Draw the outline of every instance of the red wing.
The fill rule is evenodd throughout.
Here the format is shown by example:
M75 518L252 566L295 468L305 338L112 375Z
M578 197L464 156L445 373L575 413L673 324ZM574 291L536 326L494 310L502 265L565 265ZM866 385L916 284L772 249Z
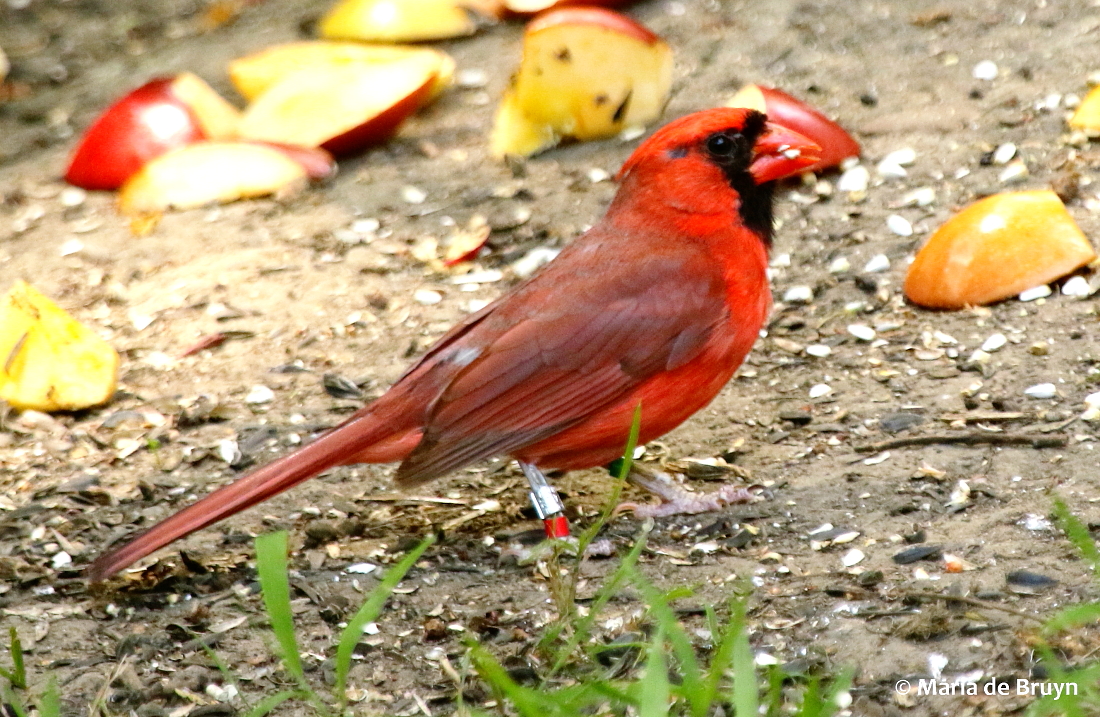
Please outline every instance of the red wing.
M613 404L651 376L684 364L697 354L726 315L724 283L715 264L702 253L685 250L664 252L659 249L628 262L593 265L592 257L576 252L561 257L543 274L459 332L453 332L446 346L431 351L437 361L469 361L458 371L433 406L422 441L400 466L396 477L403 483L421 482L494 455L507 454L556 433Z

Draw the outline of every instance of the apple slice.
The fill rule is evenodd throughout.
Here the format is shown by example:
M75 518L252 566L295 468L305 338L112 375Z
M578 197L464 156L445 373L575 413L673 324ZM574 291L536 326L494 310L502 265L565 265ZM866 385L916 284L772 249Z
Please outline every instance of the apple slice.
M859 144L838 124L807 104L778 89L752 84L744 86L725 106L750 108L765 113L771 121L793 130L812 140L821 147L820 160L802 171L816 172L836 166L849 157L857 157L862 153Z
M289 75L259 96L244 114L240 127L241 138L325 148L335 154L346 154L389 139L403 121L420 106L431 91L439 69L438 58L432 55L418 54L385 63L352 63L300 70Z
M318 33L325 39L377 42L413 42L438 40L470 35L477 30L478 24L466 5L456 0L341 0L319 20Z
M997 194L974 202L943 224L919 251L906 276L904 292L911 301L924 307L950 309L993 303L1055 280L1094 260L1097 254L1054 192L1048 189Z
M1100 134L1100 85L1092 89L1081 102L1067 123L1071 128L1083 130L1090 135Z
M112 190L120 186L149 160L171 149L203 139L221 140L234 136L241 113L193 73L183 73L174 77L157 78L131 92L107 109L86 131L72 155L65 177L69 183L88 189Z
M2 83L6 77L7 74L10 69L10 64L2 48L0 48L0 83Z
M671 85L672 55L669 46L648 29L625 16L603 8L578 6L553 10L531 21L526 28L520 67L497 112L489 144L494 156L533 154L556 144L563 136L583 140L613 136L630 127L642 126L660 117Z
M386 63L416 55L425 55L436 59L439 67L427 101L433 99L452 83L455 70L455 61L448 55L435 49L389 45L372 45L350 42L303 41L277 45L232 61L229 66L230 79L241 94L251 102L265 91L292 73L308 68L324 72L329 66L359 63L366 64Z
M24 281L17 281L14 287L0 301L0 398L18 410L67 411L79 410L104 403L115 394L119 361L118 353L94 332L78 322L53 302Z
M223 142L201 141L173 150L149 162L123 186L119 196L119 209L130 216L155 214L171 208L186 209L294 190L311 178L330 175L334 169L331 157L322 150L249 142Z

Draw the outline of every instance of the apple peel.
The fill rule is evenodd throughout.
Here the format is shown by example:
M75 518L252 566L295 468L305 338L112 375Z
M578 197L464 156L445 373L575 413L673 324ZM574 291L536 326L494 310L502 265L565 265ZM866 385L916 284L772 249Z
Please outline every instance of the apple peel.
M119 208L125 214L132 216L155 214L170 209L191 209L215 203L227 203L241 199L294 191L311 177L328 176L334 171L331 158L321 150L243 142L199 142L174 150L151 161L124 185L119 196Z
M818 172L836 166L849 157L858 157L861 153L860 144L838 124L808 104L780 90L765 86L751 84L743 87L725 105L729 107L753 109L765 113L770 121L793 130L812 140L821 147L820 160L802 170L806 172Z
M0 398L18 410L61 411L78 410L105 403L116 391L119 356L109 344L27 283L19 280L0 302Z
M65 174L66 182L92 191L117 189L151 159L173 149L198 141L228 139L236 133L241 113L193 73L182 73L176 76L156 78L129 93L105 110L87 129L74 151Z
M994 303L1064 276L1096 259L1096 252L1055 193L1049 189L996 194L973 203L946 221L919 251L906 276L904 287L905 294L913 303L930 308L951 309Z
M364 44L355 42L299 41L274 46L229 62L229 77L241 95L251 102L276 84L295 72L307 69L322 73L330 67L356 63L379 64L402 60L412 56L425 56L438 62L436 75L426 101L432 100L452 83L455 71L455 62L448 54L430 48Z
M577 6L553 10L534 19L525 30L522 60L511 87L507 90L498 109L490 139L491 153L498 157L510 154L528 156L556 144L564 136L582 141L614 136L628 128L644 126L660 117L671 86L673 53L667 44L648 29L625 16L603 8Z

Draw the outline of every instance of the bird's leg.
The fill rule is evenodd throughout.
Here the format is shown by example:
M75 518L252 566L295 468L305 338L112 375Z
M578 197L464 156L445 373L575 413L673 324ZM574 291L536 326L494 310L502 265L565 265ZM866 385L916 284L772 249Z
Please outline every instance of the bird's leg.
M668 474L633 462L627 479L636 485L660 497L661 503L654 505L624 502L617 507L615 511L632 510L635 516L640 518L687 514L694 514L719 510L730 504L751 502L757 499L757 495L745 488L727 484L722 486L719 490L709 493L696 493L687 491L675 482Z
M543 520L544 528L547 538L564 538L570 536L568 521L564 513L564 506L553 487L549 483L546 477L535 465L518 461L520 467L528 481L530 487L529 498L539 518Z

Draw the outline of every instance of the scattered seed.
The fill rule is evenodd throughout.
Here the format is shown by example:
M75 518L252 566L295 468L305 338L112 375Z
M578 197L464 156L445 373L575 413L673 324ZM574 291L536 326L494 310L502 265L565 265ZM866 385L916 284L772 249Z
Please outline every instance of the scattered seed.
M997 147L992 154L992 163L999 165L1005 165L1016 156L1017 149L1015 144L1011 143L1004 143Z
M602 168L590 168L587 173L587 177L591 183L598 183L608 181L612 175Z
M932 187L922 187L904 194L902 200L902 206L912 206L925 207L934 203L936 199L936 190Z
M847 327L847 331L853 336L862 341L873 341L876 337L877 333L874 329L864 324L852 324Z
M374 564L366 562L356 563L348 566L343 570L348 573L359 574L364 575L369 574L376 570L378 566Z
M555 258L560 251L559 249L548 247L536 247L531 250L523 257L512 264L512 271L520 278L527 278L535 273L539 268Z
M830 355L833 352L829 346L822 344L814 344L806 347L804 352L809 355L820 358L824 358Z
M51 565L55 570L60 569L73 563L72 557L65 551L59 551L52 556Z
M1001 333L994 333L984 341L981 347L982 351L990 353L994 352L1004 347L1007 343L1007 337Z
M936 545L917 545L903 550L893 555L892 559L894 563L901 565L914 563L923 560L938 560L942 554L942 546Z
M861 165L857 165L847 170L839 177L836 186L837 191L849 193L860 192L865 192L868 188L870 177L869 171Z
M1032 398L1041 399L1049 399L1057 396L1057 389L1053 383L1043 383L1030 386L1024 390L1024 394Z
M1077 298L1086 298L1092 294L1092 288L1087 280L1082 276L1078 275L1071 278L1062 285L1061 292L1063 295Z
M899 236L906 237L912 236L914 232L912 225L906 218L896 214L892 214L887 217L887 226L891 232Z
M1044 356L1049 354L1049 344L1045 341L1039 341L1034 343L1029 347L1028 351L1031 355L1040 356Z
M829 264L828 271L833 274L842 274L850 271L851 265L847 257L842 256L836 258Z
M884 254L875 254L865 265L863 271L866 273L878 273L886 271L890 268L890 259ZM911 234L911 226L910 231Z
M891 455L889 451L885 451L863 460L863 465L877 465L882 463L889 459Z
M859 563L865 559L865 554L857 548L852 548L843 555L841 559L842 565L845 567L851 567Z
M812 287L801 285L792 287L785 292L783 296L783 301L787 303L810 303L813 299L813 292Z
M1047 591L1059 582L1055 579L1044 575L1023 570L1011 571L1006 576L1006 582L1010 591L1017 594L1032 595Z
M473 68L461 70L456 74L456 85L461 88L468 89L477 89L485 87L487 85L489 78L488 74L485 70Z
M1037 531L1048 532L1053 530L1053 525L1050 520L1041 515L1033 514L1026 514L1024 518L1021 522L1026 529L1030 531Z
M77 187L67 187L60 192L59 199L62 206L67 208L71 208L79 206L85 202L87 195L86 191Z
M423 190L417 187L410 185L406 185L401 188L401 197L406 203L418 205L424 203L427 198L427 193Z
M777 268L786 268L791 266L791 255L788 253L781 253L772 258L769 264L770 267Z
M223 439L217 443L217 454L225 463L231 466L239 464L243 460L243 455L236 440L232 439Z
M1023 302L1028 302L1052 295L1052 291L1049 285L1044 284L1025 291L1019 294L1018 299Z
M998 180L1003 184L1015 183L1023 180L1030 174L1027 165L1021 159L1017 159L1010 162L998 176Z
M75 237L63 242L60 248L60 255L64 257L78 253L84 249L84 243Z
M972 76L976 79L980 80L991 81L997 78L999 71L998 66L993 61L985 60L976 64L972 71Z
M811 387L809 391L809 397L812 399L823 397L832 393L832 389L828 384L820 383Z
M428 289L419 289L414 292L413 298L417 302L424 305L432 305L440 303L442 301L443 297L441 293L437 291Z
M274 400L275 395L272 389L264 385L260 384L252 386L249 392L244 399L245 403L252 404L261 404L268 403Z

